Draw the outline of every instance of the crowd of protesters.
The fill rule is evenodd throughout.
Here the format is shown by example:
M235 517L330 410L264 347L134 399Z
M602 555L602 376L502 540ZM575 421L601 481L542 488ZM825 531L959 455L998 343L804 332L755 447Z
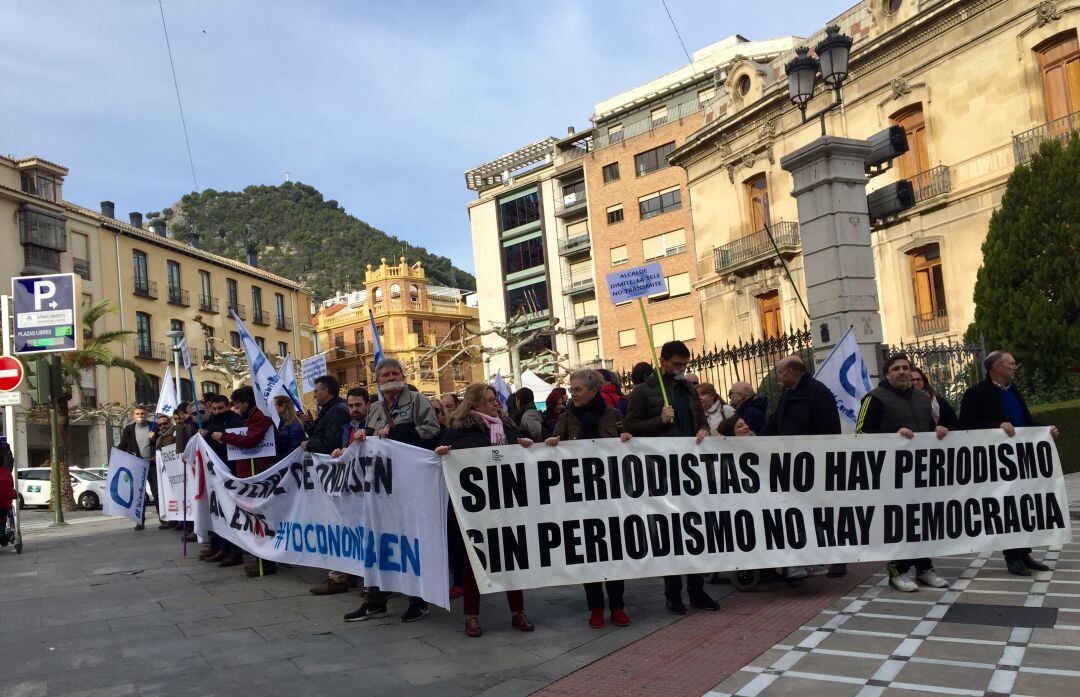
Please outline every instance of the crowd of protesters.
M298 449L337 457L354 442L382 437L434 451L439 454L504 444L556 448L569 440L687 437L699 444L711 437L838 435L842 430L831 390L813 377L799 356L787 356L777 363L775 373L781 392L774 410L749 382L733 382L725 400L714 386L685 371L691 356L683 342L671 341L661 348L658 368L642 362L631 370L632 391L624 395L621 380L609 370L575 370L568 376L569 389L553 388L539 410L534 391L523 387L504 401L490 384L475 383L459 394L424 397L405 381L405 369L397 359L385 358L375 367L377 394L353 387L342 399L338 381L327 375L315 379L316 414L297 413L291 398L274 397L279 427L257 407L252 387L241 387L227 396L207 393L200 402L182 402L171 416L159 415L152 429L147 409L135 408L133 422L123 430L119 449L149 460L157 450L174 444L179 450L198 432L236 477L250 477L270 466L276 459L228 460L226 446L249 448L259 444L270 429L275 429L277 460ZM1007 351L993 351L984 361L986 378L965 392L958 414L943 396L935 392L928 376L901 352L886 359L880 384L863 398L856 428L857 433L897 433L910 439L917 432L934 432L939 440L947 437L950 429L1001 429L1012 438L1016 427L1037 425L1013 381L1018 364ZM452 505L446 511L450 598L463 597L466 635L480 637L480 594ZM359 588L363 603L343 619L352 622L387 616L389 592L364 586L362 578L332 569L324 581L309 590L314 595L333 595ZM616 579L584 585L588 627L604 627L606 611L615 626L629 625L624 581ZM720 605L707 593L705 573L664 576L663 587L667 611L677 615L687 614L687 603L698 610L717 611ZM886 566L892 587L906 592L950 586L927 557L890 561ZM271 561L254 559L245 564L244 550L213 533L198 559L224 567L243 565L248 578L275 574L278 567ZM1008 571L1021 577L1048 567L1032 558L1030 548L1004 551ZM789 583L810 575L844 576L846 564L776 569ZM513 628L533 632L522 591L506 592ZM401 622L420 621L428 612L428 604L420 597L409 597ZM4 509L5 484L0 471L0 515ZM180 522L161 522L160 529L180 529ZM190 542L196 539L190 527L182 532ZM153 466L150 486L157 491Z

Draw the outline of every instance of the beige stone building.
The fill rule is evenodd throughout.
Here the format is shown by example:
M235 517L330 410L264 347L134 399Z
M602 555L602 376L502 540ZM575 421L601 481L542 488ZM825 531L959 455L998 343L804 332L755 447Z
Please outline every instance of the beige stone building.
M0 282L9 289L12 276L73 272L81 278L81 291L85 304L109 299L117 311L100 320L95 329L134 331L129 342L114 345L116 353L137 362L151 377L150 383L136 381L131 373L115 369L87 371L81 383L82 404L89 408L106 404L154 404L166 363L173 361L168 331L183 330L192 349L194 384L183 375L181 399L190 399L193 394L228 391L228 376L210 369L203 360L212 350L195 319L198 315L218 340L239 348L240 340L227 308L234 307L268 355L310 356L313 349L310 295L294 282L258 268L253 257L247 265L200 249L190 242L170 238L162 222L151 222L152 229L144 229L141 213L131 213L129 223L117 220L112 202L103 202L99 212L63 200L63 183L69 172L65 167L37 158L14 160L0 156L0 236L10 241L10 253L0 258ZM108 447L119 438L119 424L108 424L100 416L73 422L72 463L97 466L108 459ZM35 464L49 456L47 426L26 422L23 410L19 408L14 445L18 465ZM24 406L31 404L27 394L23 399Z
M409 265L403 256L396 265L388 265L385 258L378 268L367 267L364 289L338 295L323 302L314 319L320 350L327 352L327 371L345 387L362 386L374 392L374 354L369 309L374 319L384 355L398 359L406 366L407 378L420 392L430 395L459 391L481 376L479 352L466 353L465 348L479 343L468 332L478 332L479 308L467 304L464 292L458 289L429 284L421 262Z
M868 181L868 192L902 178L912 181L918 203L895 219L876 222L872 236L885 341L895 343L960 337L974 318L972 291L991 214L1000 203L1009 174L1047 139L1068 137L1080 110L1080 51L1077 40L1078 8L1063 2L1032 2L1025 0L865 0L831 22L854 39L850 77L843 87L844 107L825 118L829 134L864 139L894 124L905 129L911 150L889 172ZM720 96L722 113L673 152L670 160L687 171L697 254L698 282L707 342L722 345L737 338L771 336L789 326L801 326L807 319L797 296L805 289L798 222L791 177L779 167L780 157L820 136L818 122L802 124L798 110L789 102L784 66L795 54L790 51L764 64L740 59L729 71ZM832 99L820 89L808 110L815 111ZM801 43L813 47L824 36L824 26ZM775 248L764 231L766 222L772 228Z

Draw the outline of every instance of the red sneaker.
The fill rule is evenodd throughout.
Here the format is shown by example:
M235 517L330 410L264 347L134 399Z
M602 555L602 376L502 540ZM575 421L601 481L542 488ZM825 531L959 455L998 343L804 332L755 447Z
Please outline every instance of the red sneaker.
M590 616L587 624L592 628L602 628L605 623L603 609L594 609L590 611Z
M627 614L621 609L616 609L611 612L611 622L617 626L625 626L629 625L631 621Z
M464 590L462 586L451 586L449 590L449 599L455 599L464 596Z

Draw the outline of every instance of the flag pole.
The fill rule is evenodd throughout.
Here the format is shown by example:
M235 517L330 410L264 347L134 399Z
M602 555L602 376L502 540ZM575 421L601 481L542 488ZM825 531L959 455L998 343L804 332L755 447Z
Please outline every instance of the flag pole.
M665 406L670 406L670 404L664 383L662 371L656 352L652 331L646 313L643 299L639 296L638 301L647 334L649 345L661 390Z

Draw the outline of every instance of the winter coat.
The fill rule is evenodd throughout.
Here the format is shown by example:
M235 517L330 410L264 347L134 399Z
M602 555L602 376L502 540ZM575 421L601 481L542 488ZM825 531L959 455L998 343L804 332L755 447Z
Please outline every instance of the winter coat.
M277 460L281 460L298 448L303 441L307 440L307 435L302 423L297 420L287 424L282 424L278 429L275 435L276 441L276 456Z
M621 413L605 402L606 409L600 418L598 426L599 438L618 438L625 430ZM559 419L552 434L563 440L578 440L582 425L581 421L568 408Z
M251 406L245 416L244 426L248 429L245 434L225 432L222 438L224 444L245 449L257 447L264 439L268 431L274 428L272 420L255 406ZM276 463L273 456L251 459L240 459L233 462L235 477L246 478Z
M142 457L138 444L135 430L136 426L134 422L123 428L121 437L118 448L120 450L136 457ZM153 452L154 448L153 439L155 434L149 433L151 451Z
M761 434L764 429L766 423L767 397L763 396L759 396L751 399L746 399L740 406L735 409L735 415L743 419L743 420L754 434Z
M329 454L340 446L343 431L346 424L352 419L347 404L340 397L334 396L321 407L319 416L309 430L308 451L314 453Z
M759 435L821 435L842 433L835 395L822 383L805 372L794 389L783 391L776 410L768 419Z
M922 390L912 388L902 391L893 388L884 378L880 384L863 398L856 427L857 433L895 433L904 427L918 433L934 431L936 425L933 420L929 395Z
M5 467L0 467L0 511L5 511L11 509L13 503L17 497L12 471Z
M492 447L489 432L483 422L448 428L439 436L439 445L450 445L455 450ZM519 438L528 437L525 433L504 421L504 430L507 444L516 444Z
M405 389L400 394L395 403L388 403L385 398L370 406L366 420L366 428L368 435L375 435L384 427L390 425L389 439L423 448L432 449L437 442L442 429L429 399L418 393Z
M524 409L520 416L519 422L520 430L528 435L526 436L535 441L539 441L543 439L543 420L535 405L527 405Z
M671 405L675 407L676 391L688 400L692 423L682 424L676 407L676 420L669 424L661 420L661 411L664 405L664 400L657 374L653 372L645 382L637 386L631 394L625 421L626 429L635 436L692 436L701 430L708 430L708 424L698 395L695 389L683 380L678 380L669 375L664 376L665 384Z
M966 390L961 402L959 421L961 429L988 429L999 428L1002 423L1009 421L1005 406L999 393L1003 388L996 386L989 377ZM1029 410L1013 382L1006 389L1015 395L1022 408L1027 426L1038 426L1045 425L1033 419Z
M216 432L223 432L229 429L238 428L244 425L243 419L235 412L227 408L223 413L212 415L203 423L203 429L209 434ZM228 465L226 445L207 436L205 440L208 445L221 460Z

